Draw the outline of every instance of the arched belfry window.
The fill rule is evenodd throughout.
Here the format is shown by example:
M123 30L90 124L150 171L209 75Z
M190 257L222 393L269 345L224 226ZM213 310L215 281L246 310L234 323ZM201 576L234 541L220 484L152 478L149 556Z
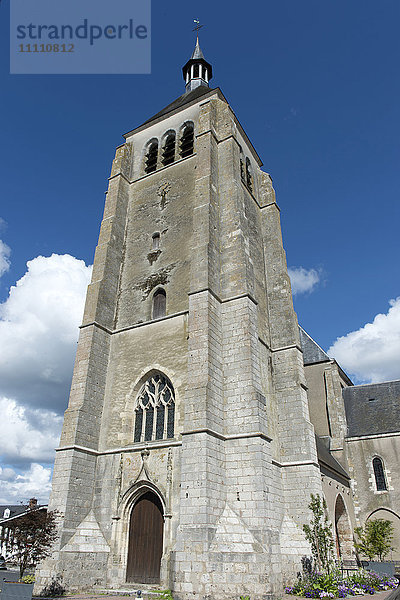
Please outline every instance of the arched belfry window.
M175 145L176 137L174 132L172 132L167 135L165 139L164 144L162 151L162 163L164 167L174 162L175 158Z
M153 297L152 318L154 319L162 317L166 315L166 293L163 289L159 289L154 293Z
M156 373L147 379L140 390L135 405L135 419L134 442L165 439L174 437L175 398L173 386L167 377L160 373Z
M385 477L383 462L381 458L375 457L373 460L373 467L375 479L376 487L377 491L383 491L387 490L386 478Z
M246 159L246 185L250 192L253 192L253 180L251 168L250 161L247 157Z
M180 142L180 154L182 158L192 155L194 150L194 128L192 123L188 123L184 127Z
M151 173L157 170L158 147L158 142L153 140L148 147L147 153L145 159L145 173Z

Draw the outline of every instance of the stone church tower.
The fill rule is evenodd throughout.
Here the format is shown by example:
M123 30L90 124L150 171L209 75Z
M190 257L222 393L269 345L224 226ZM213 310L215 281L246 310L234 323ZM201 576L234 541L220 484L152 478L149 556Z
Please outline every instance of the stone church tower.
M270 176L262 171L260 159L220 89L208 87L213 71L197 44L192 56L183 68L186 92L147 122L125 135L125 143L116 150L79 340L70 399L55 465L50 507L63 513L59 545L39 569L39 585L60 574L69 589L89 587L127 588L128 583L171 588L177 599L200 598L226 599L248 593L253 600L281 594L282 584L298 570L301 556L310 552L299 526L308 520L309 493L322 493L313 427L310 421L302 354L281 235L280 219Z

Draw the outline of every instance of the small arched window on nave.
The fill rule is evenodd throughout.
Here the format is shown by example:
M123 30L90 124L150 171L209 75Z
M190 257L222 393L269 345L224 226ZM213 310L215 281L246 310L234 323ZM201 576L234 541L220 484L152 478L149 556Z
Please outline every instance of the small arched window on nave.
M193 123L187 123L184 128L182 134L180 142L180 154L182 158L192 155L194 150L194 128Z
M158 148L158 142L155 140L149 144L146 155L145 160L145 173L148 174L153 172L157 170Z
M387 487L384 469L383 462L381 458L375 457L372 462L373 462L373 467L375 479L376 487L377 491L386 491Z
M173 386L167 377L160 373L156 373L147 379L141 388L135 403L135 413L134 442L157 440L165 439L174 437L175 398Z
M152 318L155 319L166 316L166 291L160 288L154 293L153 297L152 314Z

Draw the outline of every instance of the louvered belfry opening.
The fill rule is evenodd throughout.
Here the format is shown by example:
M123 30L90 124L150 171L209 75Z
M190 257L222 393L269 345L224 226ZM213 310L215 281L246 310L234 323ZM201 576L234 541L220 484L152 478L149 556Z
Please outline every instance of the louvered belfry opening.
M182 158L192 155L194 150L194 131L193 124L187 124L184 129L181 139L180 144L180 154Z
M162 154L162 163L164 167L174 162L175 158L175 133L170 133L166 138Z
M253 190L253 184L251 170L250 162L248 158L246 160L246 183L247 187L251 193Z
M149 147L148 150L145 161L145 172L147 173L151 173L155 171L156 171L157 167L158 149L158 143L156 142L152 142Z
M244 184L246 184L245 176L244 161L242 153L240 155L240 169L241 179Z

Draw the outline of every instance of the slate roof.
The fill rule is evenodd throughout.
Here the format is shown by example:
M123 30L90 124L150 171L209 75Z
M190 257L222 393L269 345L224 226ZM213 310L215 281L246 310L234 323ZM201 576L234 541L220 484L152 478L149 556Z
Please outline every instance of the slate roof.
M179 97L145 122L144 124L147 124L158 118L167 114L177 109L182 107L186 104L201 97L201 96L218 90L218 88L210 88L206 86L200 86L189 92L185 93Z
M315 363L329 361L331 360L327 354L322 349L305 331L300 325L299 327L300 339L301 347L303 351L303 360L305 365Z
M4 513L4 512L7 508L10 509L10 513L9 518L23 513L26 511L26 507L20 504L18 505L0 505L0 519L5 518L3 517Z
M317 453L320 466L325 467L328 471L332 471L346 480L349 481L350 477L342 466L331 454L328 449L323 442L318 436L315 436L316 440Z
M382 383L347 387L343 389L343 395L345 406L348 429L348 437L354 437L377 434L390 433L400 431L400 380Z

